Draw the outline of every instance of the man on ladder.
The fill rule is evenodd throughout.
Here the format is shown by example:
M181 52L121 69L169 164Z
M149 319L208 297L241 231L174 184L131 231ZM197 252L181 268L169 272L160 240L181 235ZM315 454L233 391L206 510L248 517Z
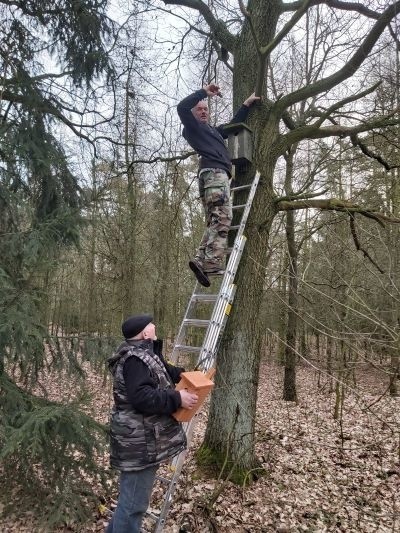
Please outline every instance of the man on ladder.
M208 124L209 116L208 104L203 100L208 97L221 96L220 89L216 84L209 84L183 99L177 106L178 114L183 125L183 136L200 157L198 180L200 197L205 210L207 226L195 257L189 262L189 266L194 273L199 283L206 287L210 286L208 274L223 274L224 270L223 260L226 252L228 230L231 224L232 216L232 208L230 194L231 162L224 140L225 136L223 126L213 127ZM246 119L251 105L260 98L253 93L245 101L229 124L242 122Z

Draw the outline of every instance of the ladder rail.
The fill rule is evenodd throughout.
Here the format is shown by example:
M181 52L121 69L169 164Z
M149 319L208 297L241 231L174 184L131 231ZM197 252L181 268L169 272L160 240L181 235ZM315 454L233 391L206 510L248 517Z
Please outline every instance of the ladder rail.
M210 323L209 328L206 334L207 338L199 355L198 362L195 369L209 370L213 365L217 348L218 339L220 339L226 324L234 298L236 290L236 285L232 284L230 288L229 296L221 305L221 316L218 317L218 322Z
M197 302L195 296L200 286L197 280L195 286L188 304L175 341L173 350L170 359L175 364L178 359L180 350L176 347L184 345L183 340L184 339L187 325L185 320L189 315ZM242 242L239 240L243 235L244 230L251 207L258 184L260 177L260 173L257 172L250 187L248 196L235 239L235 242ZM228 277L224 276L220 290L221 290L232 282L236 273L237 265L234 269L235 262L237 261L237 248L234 243L232 251L230 255L226 270L232 274ZM233 191L248 188L248 185L232 188ZM241 255L243 247L240 251L240 255Z
M174 347L170 359L175 365L179 356L179 350L176 346L183 345L183 340L185 337L186 326L184 321L190 313L194 306L197 302L195 296L200 286L197 280L192 293L192 295L188 303L184 316L184 318L181 323L179 331L174 343Z
M165 495L164 504L155 528L154 533L161 533L165 524L166 519L168 512L173 500L173 495L175 491L177 482L183 467L189 448L188 444L188 448L183 451L172 459L171 464L171 469L174 471L168 488ZM185 432L187 436L188 443L191 442L193 433L196 425L199 413L198 413L188 422L183 424Z
M246 241L244 231L258 184L260 177L260 173L256 171L246 202L236 236L235 240L214 306L202 344L201 348L186 346L183 342L187 325L192 325L204 328L206 320L188 318L196 303L200 301L210 301L205 293L198 293L200 283L196 282L193 292L188 304L176 339L171 357L172 362L176 362L180 350L186 348L192 351L200 350L196 367L205 370L210 369L214 364L218 347L227 321L229 316L236 289L234 281ZM158 519L152 512L146 514L156 520L155 533L162 533L168 512L173 500L173 496L185 459L187 455L199 414L198 411L189 422L182 424L187 438L187 448L171 460L171 468L173 472ZM234 187L231 191L247 189L249 185Z

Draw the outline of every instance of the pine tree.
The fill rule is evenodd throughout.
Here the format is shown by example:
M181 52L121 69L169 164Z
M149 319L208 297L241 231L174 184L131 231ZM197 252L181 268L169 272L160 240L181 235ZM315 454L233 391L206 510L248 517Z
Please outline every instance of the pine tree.
M101 475L95 460L104 443L105 428L78 409L78 400L57 403L40 396L35 386L40 372L56 367L71 375L84 376L78 348L50 338L46 318L46 282L66 246L77 243L84 200L77 176L71 171L70 156L59 139L67 130L85 141L90 141L90 127L81 128L82 116L87 120L86 95L100 77L110 82L113 73L105 45L112 38L114 27L106 14L107 0L18 0L11 3L0 0L1 20L0 57L1 71L0 120L0 315L0 448L2 496L13 494L13 502L5 500L6 505L17 502L18 511L36 502L49 524L83 516L90 491L88 482ZM88 121L94 125L97 117L93 116Z

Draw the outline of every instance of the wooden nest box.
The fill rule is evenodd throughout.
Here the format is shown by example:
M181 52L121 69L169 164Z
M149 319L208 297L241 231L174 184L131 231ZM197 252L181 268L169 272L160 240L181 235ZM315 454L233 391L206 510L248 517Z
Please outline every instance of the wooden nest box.
M252 130L244 123L235 123L224 126L224 131L228 136L228 149L232 163L235 165L241 166L246 165L252 162L253 154Z
M175 419L181 422L185 422L190 421L193 416L198 412L214 385L210 378L214 373L214 368L206 374L200 371L183 372L181 375L181 379L176 386L177 391L184 389L188 390L190 393L194 393L198 395L198 401L195 408L191 410L186 409L182 407L172 415Z

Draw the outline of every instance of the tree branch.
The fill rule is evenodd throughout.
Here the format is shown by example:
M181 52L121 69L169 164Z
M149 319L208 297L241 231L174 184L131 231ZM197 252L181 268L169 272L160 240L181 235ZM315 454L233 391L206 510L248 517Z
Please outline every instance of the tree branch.
M72 71L64 71L66 72L58 73L46 73L39 75L30 77L29 81L33 83L44 80L61 78L66 76L70 76L73 74ZM15 85L17 86L20 82L21 81L14 77L11 78L3 79L2 82L5 85Z
M259 59L258 72L255 90L255 95L261 96L263 88L267 59L270 54L279 44L282 40L289 32L306 11L307 11L310 0L303 0L299 8L288 22L284 26L280 32L275 36L273 40L263 47L260 48L253 25L252 25L250 16L243 6L242 11L249 20L251 30L256 47Z
M372 258L366 250L361 247L356 230L355 221L355 217L354 213L350 213L349 216L351 235L352 233L353 240L357 250L362 252L364 256L365 257L378 269L381 274L384 274L385 272Z
M345 65L334 74L303 87L283 97L275 104L275 108L278 113L282 113L284 109L298 102L309 98L318 94L329 90L353 75L358 69L367 57L390 21L400 12L400 0L390 5L378 18L357 50Z
M182 161L189 158L190 157L197 154L195 151L191 151L182 155L176 156L172 156L168 157L158 156L151 159L138 159L132 160L128 167L129 170L133 165L138 164L150 164L158 162L165 162Z
M306 193L302 194L302 193L298 194L294 193L290 195L279 197L275 199L275 203L278 203L287 201L300 200L304 200L311 199L326 193L330 189L325 189L323 190L318 192L312 193Z
M175 5L189 8L198 11L204 18L216 38L223 46L225 48L232 53L234 52L236 37L229 31L224 22L216 18L206 3L200 0L161 0L167 5Z
M270 54L272 51L282 40L289 32L308 9L312 0L303 0L298 3L298 8L291 18L284 26L280 32L276 35L272 41L265 46L260 49L261 54L264 55Z
M380 14L370 9L364 5L360 3L352 2L345 2L338 0L310 0L310 7L322 4L324 4L333 9L337 9L349 11L354 11L359 13L367 17L375 19L379 18ZM300 8L303 2L301 0L291 3L287 3L283 4L282 8L282 12L294 11Z
M397 110L395 110L391 113L383 117L351 127L347 126L335 125L319 128L314 124L301 127L291 131L282 136L281 142L283 142L282 149L282 153L288 149L292 144L298 142L307 138L312 139L326 138L331 136L346 137L373 130L378 128L396 125L400 124L400 118L395 117Z
M385 222L400 224L400 218L393 217L389 217L380 212L375 211L366 207L362 207L347 201L333 198L333 199L304 200L294 201L280 201L276 204L279 211L283 211L303 209L313 208L322 210L343 212L350 213L358 213L377 222L383 227Z
M347 104L355 101L373 92L383 83L379 81L372 86L365 90L361 92L351 96L343 99L333 105L327 109L321 114L319 119L314 125L317 127L321 126L326 119L334 112L342 107Z
M354 147L359 147L364 154L368 157L376 160L388 171L394 168L397 168L398 165L391 165L386 161L378 154L375 153L371 150L360 140L356 134L350 135L350 139Z
M17 95L6 90L1 93L2 99L17 104L23 104L26 108L38 111L41 113L51 115L57 118L72 130L74 134L92 144L95 150L96 150L93 140L77 129L76 125L74 124L62 114L56 106L52 104L49 100L45 100L39 93L35 94L41 101L33 101L27 96Z

